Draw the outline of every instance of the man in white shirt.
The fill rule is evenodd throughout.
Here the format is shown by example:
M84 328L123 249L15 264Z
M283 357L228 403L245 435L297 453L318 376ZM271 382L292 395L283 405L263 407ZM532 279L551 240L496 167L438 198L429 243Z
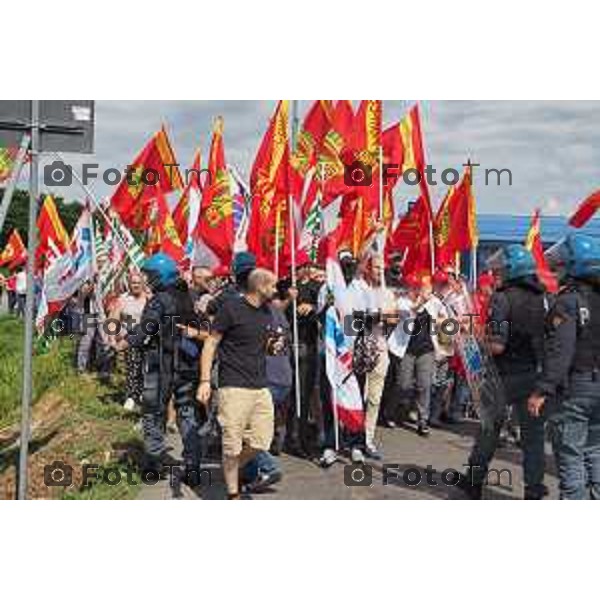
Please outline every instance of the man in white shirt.
M367 285L369 289L369 297L367 310L374 314L375 320L373 326L372 335L376 341L379 358L374 369L366 374L364 390L364 395L366 408L365 421L365 444L367 456L380 460L382 456L375 442L375 433L385 381L389 365L387 336L386 331L387 327L397 322L397 311L395 305L395 297L391 290L385 286L384 277L384 263L380 255L372 258L370 268L367 275L368 279Z
M17 272L16 277L16 290L17 298L16 315L24 318L26 297L27 285L27 276L25 270L22 269Z

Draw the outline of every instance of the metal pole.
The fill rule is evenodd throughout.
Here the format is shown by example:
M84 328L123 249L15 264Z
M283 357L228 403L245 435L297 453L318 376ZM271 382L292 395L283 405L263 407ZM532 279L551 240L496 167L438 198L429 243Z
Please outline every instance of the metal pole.
M294 297L292 307L293 346L294 354L294 380L296 407L296 415L299 420L301 413L301 388L299 368L299 350L297 304L297 298ZM291 281L293 288L297 285L296 262L296 249L295 220L293 212L293 198L288 194L289 226L290 230L291 256ZM298 117L297 111L298 101L294 100L292 104L292 149L295 153L296 148Z
M18 486L18 499L22 500L26 499L28 478L27 463L30 432L30 417L33 385L32 376L32 365L34 314L34 273L37 238L36 220L37 216L39 146L39 100L32 100L31 146L31 155L29 203L27 279L24 342L23 355L23 371L22 396L20 446Z
M0 206L0 231L2 231L7 213L8 213L16 184L23 166L27 150L29 148L31 137L29 133L24 133L19 150L17 154L13 168L4 192Z

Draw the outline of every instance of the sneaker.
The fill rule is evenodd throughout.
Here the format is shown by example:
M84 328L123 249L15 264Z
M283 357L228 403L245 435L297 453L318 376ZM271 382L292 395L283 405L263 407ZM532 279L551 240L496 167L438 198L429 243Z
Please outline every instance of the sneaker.
M371 458L375 460L382 460L383 458L383 453L373 444L367 444L366 447L365 453L368 458Z
M418 415L417 411L413 410L412 410L408 412L407 419L410 423L417 423L418 419Z
M430 429L426 422L420 422L418 423L417 432L420 436L424 437L428 437L430 434Z
M123 405L124 410L128 412L132 412L136 409L136 404L132 397L128 397Z
M265 472L259 471L259 472L255 480L244 486L244 491L251 494L264 491L267 488L277 483L282 479L282 475L280 471L275 471Z
M363 463L365 462L365 458L363 453L360 449L356 447L352 449L351 454L351 459L353 463Z
M319 461L321 467L328 468L332 466L337 460L337 456L336 452L332 449L327 448L329 449L325 449Z
M387 427L391 429L395 429L397 426L396 422L392 420L387 420L385 423Z

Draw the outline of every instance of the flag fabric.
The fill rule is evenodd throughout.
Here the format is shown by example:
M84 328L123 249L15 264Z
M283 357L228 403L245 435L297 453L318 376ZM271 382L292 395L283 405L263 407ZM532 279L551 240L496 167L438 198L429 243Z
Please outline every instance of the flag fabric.
M544 250L542 244L540 222L540 212L538 208L534 213L528 233L525 242L525 247L531 252L536 264L538 277L543 284L550 293L557 293L559 289L559 284L556 277L549 268L544 254Z
M11 233L4 249L0 255L0 266L8 265L8 269L12 270L26 262L27 258L27 251L18 230L15 228Z
M9 179L12 172L18 151L18 147L0 147L0 183L2 183Z
M299 238L299 249L305 251L312 262L316 262L318 253L319 241L322 237L323 229L323 222L321 203L321 193L318 191L304 221L302 229Z
M259 148L252 168L250 181L252 204L247 240L249 250L255 254L258 266L271 269L281 276L290 264L291 254L289 227L289 151L288 128L289 101L279 101L279 103Z
M388 260L395 252L404 255L402 270L404 276L413 275L419 277L432 274L432 245L434 241L432 237L432 214L429 202L425 196L421 195L415 203L411 205L389 237L386 246L386 256Z
M198 150L194 156L191 168L188 171L188 179L179 201L173 211L173 221L182 244L187 252L195 229L200 209L200 203L201 199L200 192L201 184L200 180L201 158L200 150Z
M175 156L166 132L163 126L150 140L128 168L128 175L122 179L110 201L111 208L116 211L125 225L132 229L146 229L149 225L148 214L152 201L159 193L166 194L183 188L183 184Z
M470 250L478 244L478 234L475 201L472 189L472 175L470 166L466 168L461 180L457 185L450 188L439 209L435 219L436 254L438 266L448 264L457 253Z
M307 211L312 205L317 192L320 176L314 177L314 171L318 165L324 138L331 128L333 119L333 105L331 101L325 100L318 100L313 103L306 116L296 138L296 147L290 159L290 186L292 195L297 199L302 197L306 200L301 206L302 217L305 217ZM304 189L308 183L308 189Z
M150 227L146 249L146 253L150 255L158 252L162 252L168 255L177 262L182 261L185 256L185 252L175 226L165 196L159 188L158 195L153 201L150 213Z
M228 170L230 177L230 188L232 192L233 206L233 222L235 235L233 253L247 250L247 235L251 206L251 196L248 186L242 179L236 168L232 165L228 165Z
M335 307L331 306L326 312L325 325L326 373L332 389L332 399L339 423L343 425L345 429L352 433L357 433L364 430L364 413L361 393L356 377L353 372L353 356L351 344L345 335Z
M36 320L36 326L40 332L44 329L45 317L49 314L55 314L61 311L67 301L81 286L85 281L91 279L94 275L93 263L92 230L92 219L89 211L84 209L74 229L72 239L66 251L52 261L45 270L42 281L42 300L39 305Z
M576 228L579 228L586 224L593 216L600 206L600 189L586 198L578 207L573 215L569 218L569 225Z
M70 242L69 237L60 217L57 210L56 205L52 196L47 195L44 200L37 219L37 225L39 238L39 242L36 252L36 264L38 268L42 268L64 254L68 250Z
M199 240L210 249L223 265L229 265L232 259L234 240L234 230L233 201L230 174L226 166L223 136L223 120L220 116L215 122L208 162L208 180L202 191L202 203L195 233L195 239Z
M410 169L418 173L420 177L419 184L420 193L430 203L430 197L425 172L426 166L419 105L415 104L401 121L385 130L382 135L384 162L389 165L398 165L397 169L390 166L384 185L389 188L393 187L400 177ZM414 181L416 177L411 176L407 179Z
M336 104L332 114L331 128L324 137L322 141L317 172L315 176L316 180L322 184L323 197L322 202L324 208L338 197L348 191L344 178L346 164L351 164L354 157L352 148L353 130L355 123L355 117L351 102L347 100L339 100Z

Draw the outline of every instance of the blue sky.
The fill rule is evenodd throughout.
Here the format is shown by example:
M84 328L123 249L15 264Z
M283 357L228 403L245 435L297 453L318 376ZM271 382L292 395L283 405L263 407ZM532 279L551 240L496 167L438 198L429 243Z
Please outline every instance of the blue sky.
M447 167L462 170L461 164L468 158L482 165L475 173L475 192L479 211L483 213L528 214L536 207L541 207L545 214L569 214L583 196L600 187L600 101L420 101L427 162L440 172ZM203 156L207 156L213 119L218 115L224 116L226 159L247 176L260 141L275 106L275 101L98 101L96 107L96 154L89 159L100 164L100 169L111 167L124 168L135 156L152 133L165 122L181 166L189 166L195 149L200 144ZM384 121L386 126L398 120L415 101L384 101ZM484 168L511 169L512 186L505 180L502 185L484 185ZM75 185L64 192L59 188L45 190L63 194L69 199L80 199L84 195ZM395 195L401 206L413 193L409 186L400 186ZM445 186L441 184L431 190L435 207L445 194ZM93 188L99 196L110 195L111 189L100 181ZM299 113L302 120L310 101L299 101ZM67 159L78 169L82 156L68 155Z

